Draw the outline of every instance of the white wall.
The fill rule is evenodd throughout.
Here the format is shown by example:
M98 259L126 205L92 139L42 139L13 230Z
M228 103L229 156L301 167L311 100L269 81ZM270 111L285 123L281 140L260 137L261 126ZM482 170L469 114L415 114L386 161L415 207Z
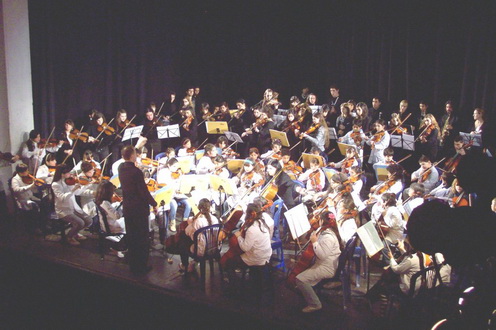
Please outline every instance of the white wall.
M30 48L28 6L28 0L1 0L0 7L0 151L17 153L22 142L27 138L27 134L34 128L33 99L32 90ZM0 167L0 183L8 194L7 181L12 174L12 166Z

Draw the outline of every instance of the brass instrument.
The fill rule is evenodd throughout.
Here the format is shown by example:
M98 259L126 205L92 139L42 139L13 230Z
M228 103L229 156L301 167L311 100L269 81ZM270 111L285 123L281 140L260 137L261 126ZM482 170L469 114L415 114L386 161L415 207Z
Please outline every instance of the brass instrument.
M440 143L441 147L444 143L445 138L449 135L448 125L449 127L449 121L451 117L451 115L448 115L446 120L443 126L441 134Z

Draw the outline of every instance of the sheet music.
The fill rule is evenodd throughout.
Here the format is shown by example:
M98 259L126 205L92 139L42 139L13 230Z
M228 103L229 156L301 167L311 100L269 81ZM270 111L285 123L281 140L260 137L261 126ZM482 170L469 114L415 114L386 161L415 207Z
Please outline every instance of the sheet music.
M143 125L139 125L141 126L131 127L126 129L122 138L122 142L131 139L139 138L140 135L144 126Z
M357 233L365 248L367 252L368 257L371 257L376 254L384 248L384 245L377 232L375 225L371 220L369 222L357 229Z
M288 223L292 237L295 239L301 236L309 231L311 227L307 217L308 211L306 207L302 202L300 204L285 212L284 215Z

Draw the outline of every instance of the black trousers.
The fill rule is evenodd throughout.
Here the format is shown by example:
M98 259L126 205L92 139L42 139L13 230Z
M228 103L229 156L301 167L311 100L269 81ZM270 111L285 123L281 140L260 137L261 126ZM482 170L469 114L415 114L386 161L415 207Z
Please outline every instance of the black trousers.
M132 272L141 272L145 270L147 266L149 254L149 230L148 215L133 215L125 218L126 233L128 248L128 253L127 253L129 265Z

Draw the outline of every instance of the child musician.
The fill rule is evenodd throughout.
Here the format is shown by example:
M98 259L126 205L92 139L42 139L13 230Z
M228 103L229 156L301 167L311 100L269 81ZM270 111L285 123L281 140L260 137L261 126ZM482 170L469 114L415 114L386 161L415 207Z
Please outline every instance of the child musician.
M63 141L56 145L52 146L47 146L44 148L39 145L41 141L40 133L36 130L32 130L29 134L29 138L23 146L21 154L24 162L28 164L29 171L32 173L36 173L37 169L41 164L44 157L46 156L46 152L57 152L60 148Z
M311 234L310 240L316 256L314 264L312 266L296 276L296 284L298 289L302 294L307 304L305 308L301 312L308 313L320 310L322 305L313 288L317 284L324 279L333 277L337 269L339 256L342 248L341 240L337 226L335 217L331 212L325 211L320 218L320 230Z
M271 232L269 227L265 221L261 207L255 203L251 203L247 205L246 212L245 221L240 230L235 233L239 246L243 252L241 255L234 255L230 259L226 253L221 259L221 264L227 272L229 276L230 283L234 283L235 279L235 269L242 268L246 268L250 266L262 266L268 263L272 254L271 239Z
M234 179L238 187L238 198L243 198L243 200L251 202L258 194L261 187L265 181L261 174L256 171L254 164L250 158L246 159L240 172Z
M176 154L174 148L168 147L165 152L165 153L164 157L163 157L158 160L159 168L159 169L165 167L169 159L176 158Z
M249 157L255 165L255 170L259 173L264 173L265 169L265 165L261 159L260 158L260 153L258 149L259 148L254 147L249 149Z
M180 193L179 190L180 176L183 175L181 170L179 167L179 161L175 158L173 158L168 161L166 168L160 170L159 174L157 177L157 184L165 184L173 189L174 193L173 197L170 203L170 225L169 227L172 232L176 232L176 218L177 210L179 205L184 205L183 220L184 221L190 217L191 207L189 203L186 195Z
M385 181L372 187L371 188L371 192L369 195L370 198L367 202L370 204L375 202L379 200L382 194L387 193L392 193L395 195L399 194L403 189L403 181L402 183L403 175L403 168L398 164L390 164L386 169L389 178Z
M75 246L80 245L79 240L83 240L87 238L79 234L80 230L91 225L92 220L79 206L76 202L75 196L83 194L86 188L78 183L73 185L69 185L66 180L69 182L71 175L69 167L65 164L58 165L58 166L53 179L52 188L54 196L55 208L58 218L71 224L71 228L67 234L67 242L71 245Z
M272 149L268 151L260 156L261 159L266 161L269 159L273 159L280 160L282 156L281 154L282 144L280 140L275 138L272 142Z
M315 158L310 159L310 168L298 177L298 180L306 184L306 188L297 187L295 190L303 196L303 201L305 202L311 200L315 195L317 193L321 192L324 187L325 183L325 176L323 172L320 168L319 161Z
M83 153L82 160L77 163L72 170L73 173L77 173L81 172L81 166L83 162L88 162L96 169L101 169L100 163L94 160L93 156L93 152L91 150L87 150Z
M358 153L356 148L354 147L348 147L346 151L346 157L342 160L341 161L336 163L332 162L329 163L329 166L335 168L341 168L342 173L349 174L350 167L356 166L360 166L360 161Z
M82 172L78 173L78 178L81 184L83 184L85 189L84 193L80 194L80 204L84 212L88 215L93 218L97 215L95 206L93 201L97 187L96 181L94 178L95 170L92 164L88 162L84 161L81 165L81 171Z
M366 137L362 129L362 120L358 119L354 119L353 122L352 130L347 133L342 137L338 139L338 141L347 144L355 145L359 150L362 150L366 139Z
M368 163L372 165L379 162L384 161L384 156L383 151L389 146L390 142L390 138L389 134L385 129L385 124L384 120L380 119L374 123L374 128L376 132L371 138L367 140L367 144L371 146L371 152Z
M449 172L443 172L441 176L441 184L432 190L431 191L428 195L434 197L438 198L442 198L447 197L450 191L451 186L455 178L454 174Z
M215 164L214 164L213 160L217 155L217 148L212 144L209 143L205 145L205 153L198 163L196 167L196 173L199 174L210 174L214 172L215 168Z
M291 151L287 148L283 148L281 151L281 160L280 162L283 167L285 172L289 175L292 180L296 180L297 177L303 173L303 168L297 164L296 163L295 161L291 160Z
M184 138L182 141L182 146L178 151L177 156L180 157L189 156L193 156L195 153L192 147L192 144L191 139L187 138Z
M372 207L371 216L371 220L377 223L380 227L379 233L384 232L384 237L389 243L396 244L399 240L403 239L404 225L402 214L397 206L397 203L395 194L390 193L386 193L381 196L381 200ZM384 250L387 256L387 249Z
M424 155L423 154L419 160L420 168L411 174L411 181L413 182L417 181L424 184L425 189L425 193L429 193L435 188L438 183L439 179L439 175L437 169L433 165L431 159Z
M121 204L121 202L112 202L115 191L115 186L110 182L104 179L98 186L96 193L95 202L98 205L104 210L107 218L107 220L111 233L125 233L125 224ZM100 218L100 228L105 231L106 229L105 225L102 218Z
M448 202L451 208L455 208L463 206L470 206L469 203L469 195L459 183L458 179L456 177L453 182L447 197L448 197Z
M53 176L55 172L57 163L56 159L56 155L52 153L48 153L45 159L45 164L41 165L38 169L37 174L36 172L36 177L45 181L46 184L51 184L53 180Z
M39 191L35 184L34 180L27 180L30 178L30 174L28 170L28 166L22 163L21 163L16 166L16 173L12 179L11 184L12 189L14 194L14 197L19 208L27 211L34 210L39 211L39 207L38 203L41 201L33 194ZM25 181L28 182L30 183L25 183Z
M315 137L311 136L309 131L310 129L305 132L301 133L300 137L305 138L312 143L312 146L317 147L322 155L324 155L325 148L329 147L329 132L324 116L320 113L315 113L312 118L312 126L317 132Z
M357 213L356 211L356 207L353 200L349 194L345 192L336 204L333 199L328 199L327 204L329 207L329 211L335 215L337 227L338 229L342 244L345 245L352 237L356 232L358 228L356 220Z
M405 190L408 196L406 199L402 200L400 199L397 204L398 208L402 214L404 219L408 219L414 209L424 203L424 199L425 189L423 184L419 183L412 183L409 188Z

